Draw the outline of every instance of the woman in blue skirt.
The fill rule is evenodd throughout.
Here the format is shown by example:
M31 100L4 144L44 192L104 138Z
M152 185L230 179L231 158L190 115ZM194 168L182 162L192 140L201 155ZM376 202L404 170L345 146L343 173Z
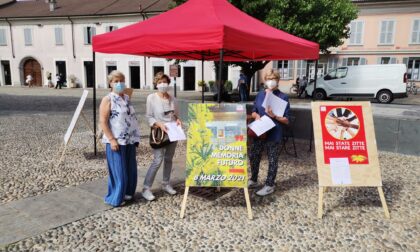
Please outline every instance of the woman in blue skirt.
M108 95L103 98L100 107L100 125L104 133L102 142L106 144L106 154L109 174L108 183L108 192L105 198L105 203L114 206L121 206L125 200L132 200L136 189L137 179L136 147L140 141L140 133L137 118L133 107L129 99L129 96L124 94L125 86L125 76L120 72L115 70L111 72L108 78L108 82L112 90Z

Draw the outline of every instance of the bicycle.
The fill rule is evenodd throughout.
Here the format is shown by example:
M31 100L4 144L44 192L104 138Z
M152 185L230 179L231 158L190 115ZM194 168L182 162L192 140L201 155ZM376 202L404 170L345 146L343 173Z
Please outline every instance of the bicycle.
M290 94L298 94L299 92L299 85L295 83L294 83L290 89Z
M414 81L409 81L407 84L407 94L412 93L410 94L417 95L417 90L418 92L416 84Z

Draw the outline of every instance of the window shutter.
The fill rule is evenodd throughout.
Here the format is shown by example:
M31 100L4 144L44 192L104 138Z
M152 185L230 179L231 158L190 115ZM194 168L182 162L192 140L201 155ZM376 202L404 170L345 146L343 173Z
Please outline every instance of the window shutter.
M96 34L96 28L95 27L91 27L91 37L95 36Z
M24 32L25 45L32 45L31 29L27 28L26 29L25 27Z
M382 57L378 57L377 60L377 64L382 64Z
M348 62L348 58L343 58L342 61L342 66L347 66Z
M418 37L420 33L420 32L419 32L420 20L415 20L413 26L412 37L411 42L414 43L419 43L419 39Z
M394 21L388 21L388 28L387 39L386 43L390 43L389 44L393 43L393 37L394 25Z
M366 65L367 63L367 62L366 58L360 58L360 65Z
M391 57L390 60L390 64L397 64L397 60L396 57Z
M420 20L414 20L413 31L411 41L411 43L418 43L420 42L418 36L419 38L420 33L419 30L420 30L419 28L420 24Z
M355 43L356 31L356 27L355 22L351 22L350 27L350 44L354 44Z
M278 64L279 66L278 61L273 61L273 69L278 69L278 67L279 69Z
M362 35L363 27L363 22L359 21L357 25L358 29L357 27L357 34L358 34L356 42L357 44L361 44L362 42L362 37L363 33Z
M293 60L289 60L288 65L289 67L288 72L289 70L288 75L289 79L293 79L294 77L294 62Z
M380 44L381 44L385 43L386 37L386 29L387 31L386 27L387 21L382 21L381 24L380 40Z
M88 27L83 27L84 39L84 44L87 45L89 41L88 38Z
M0 29L0 46L4 46L7 45L6 34L6 33L5 29Z
M56 27L55 30L55 35L56 45L63 45L63 35L62 28L60 27Z

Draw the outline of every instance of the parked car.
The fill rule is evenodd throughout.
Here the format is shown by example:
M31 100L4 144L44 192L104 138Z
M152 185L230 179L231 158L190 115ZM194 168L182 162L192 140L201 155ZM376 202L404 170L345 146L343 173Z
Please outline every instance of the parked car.
M403 64L383 64L379 65L365 65L340 67L329 72L317 81L316 89L314 93L314 85L312 80L305 89L309 96L315 95L316 100L323 100L332 97L344 97L353 98L358 97L375 98L381 103L388 103L392 102L394 98L398 98L407 97L407 81L406 66Z

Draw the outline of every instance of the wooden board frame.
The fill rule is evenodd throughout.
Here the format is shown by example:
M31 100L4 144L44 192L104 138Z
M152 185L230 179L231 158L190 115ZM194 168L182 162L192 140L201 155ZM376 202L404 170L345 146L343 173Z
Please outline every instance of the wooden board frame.
M251 206L249 194L248 189L247 187L244 187L244 194L246 202L248 219L251 220L253 219L253 215ZM181 206L180 218L183 219L185 215L187 201L189 190L190 187L186 185L184 194L183 199Z
M323 197L328 187L377 187L386 218L390 218L388 209L382 188L382 182L378 156L372 111L370 102L340 102L330 101L328 102L313 102L311 103L316 159L319 185L318 212L318 218L322 218L323 212ZM350 171L352 183L348 185L336 185L332 183L330 165L324 163L324 149L322 132L322 128L321 124L324 123L321 119L320 111L321 106L361 106L364 120L364 127L369 164L350 164Z
M197 115L198 113L202 116L207 113L211 114L214 120L209 120L217 124L220 121L229 121L230 118L232 121L239 120L243 117L245 123L241 127L241 132L246 132L246 116L244 107L238 107L238 105L231 105L227 111L219 110L222 106L220 104L216 105L204 104L197 104L191 105L191 103L188 112ZM223 187L243 189L247 208L248 219L252 220L253 216L248 189L247 187L248 183L247 170L247 163L245 163L245 176L243 183L230 185L228 184L224 184L220 186L197 184L190 181L187 179L193 175L191 174L186 177L185 186L185 191L181 205L180 218L184 218L185 214L189 190L190 187L212 187L216 188L216 191L220 191L220 188ZM190 124L190 129L198 129L203 126L197 122L205 123L209 122L208 119L198 118L198 116L193 116L192 118L196 118L195 126ZM247 149L246 139L246 135L240 134L236 140L236 134L234 143L241 143L245 150ZM196 164L191 167L192 171L196 169L205 169L201 166ZM196 139L189 135L187 147ZM219 138L219 132L216 137L213 132L212 137L215 138ZM238 112L243 112L243 115L238 115ZM229 174L224 173L225 177ZM224 138L224 132L223 134L221 138ZM209 143L214 143L213 140ZM195 156L196 152L193 152ZM186 164L187 169L188 171L188 167ZM204 109L200 107L205 107ZM187 149L187 154L189 153ZM210 165L211 167L215 166ZM207 160L203 162L207 162Z

